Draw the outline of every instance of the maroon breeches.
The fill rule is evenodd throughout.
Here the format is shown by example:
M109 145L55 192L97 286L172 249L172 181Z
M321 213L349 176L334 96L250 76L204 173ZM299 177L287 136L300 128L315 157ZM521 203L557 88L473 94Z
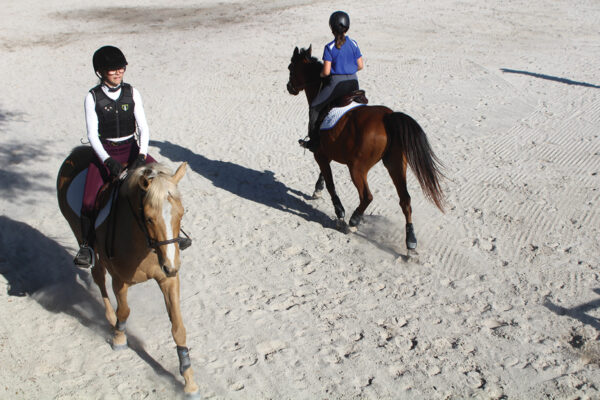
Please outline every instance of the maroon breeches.
M81 213L92 217L94 213L95 203L98 192L105 182L109 181L110 174L108 169L100 159L96 156L89 165L84 188L83 202L82 206ZM139 148L136 142L132 142L116 146L109 144L103 143L103 146L110 156L122 164L130 164L136 159L139 152ZM156 162L149 154L146 158L146 164Z

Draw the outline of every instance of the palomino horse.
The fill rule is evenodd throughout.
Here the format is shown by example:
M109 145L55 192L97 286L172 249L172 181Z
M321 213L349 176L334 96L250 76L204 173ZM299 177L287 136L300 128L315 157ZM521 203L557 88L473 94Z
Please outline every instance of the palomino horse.
M180 281L178 272L180 267L179 240L180 222L184 213L177 185L185 173L187 163L182 163L174 174L161 164L153 163L129 172L125 180L117 187L111 213L104 222L98 221L95 244L95 263L92 269L93 278L100 290L105 307L105 315L114 330L112 342L115 349L127 347L125 324L130 312L127 300L127 291L130 286L151 279L156 280L161 289L172 326L172 335L177 346L181 373L185 380L185 394L196 394L199 388L194 381L180 308ZM82 240L77 207L82 203L73 200L76 184L69 190L73 182L83 183L82 175L94 156L93 150L85 145L74 149L61 166L57 180L58 203L61 211L80 244ZM117 301L116 314L109 300L105 283L105 271L111 274L113 290Z
M406 177L407 164L411 166L425 195L443 212L444 197L439 182L441 177L439 161L430 148L426 135L416 121L406 114L395 112L384 106L361 106L348 111L333 128L320 132L320 144L314 156L319 166L334 207L338 220L343 222L345 211L335 190L330 164L332 160L348 166L352 180L358 191L360 202L349 221L350 228L355 228L360 222L365 210L373 198L367 183L367 173L378 161L382 160L392 179L400 199L400 204L406 220L406 244L408 249L416 249L417 243L411 216L411 199L407 190ZM324 65L311 55L311 48L299 50L296 46L288 68L290 73L287 89L290 94L296 95L304 89L309 105L318 93L321 83L320 73ZM317 192L322 185L320 178L315 187Z

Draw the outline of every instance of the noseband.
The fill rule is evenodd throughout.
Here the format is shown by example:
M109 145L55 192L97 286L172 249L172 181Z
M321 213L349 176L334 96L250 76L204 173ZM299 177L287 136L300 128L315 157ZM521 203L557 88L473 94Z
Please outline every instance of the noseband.
M140 200L139 213L139 217L138 217L129 198L128 199L128 203L136 221L138 225L144 234L148 247L156 251L160 246L176 243L182 242L185 238L178 237L162 241L158 241L150 236L149 232L145 223L146 219L144 208L144 196L140 196ZM189 236L181 229L180 230L189 240Z

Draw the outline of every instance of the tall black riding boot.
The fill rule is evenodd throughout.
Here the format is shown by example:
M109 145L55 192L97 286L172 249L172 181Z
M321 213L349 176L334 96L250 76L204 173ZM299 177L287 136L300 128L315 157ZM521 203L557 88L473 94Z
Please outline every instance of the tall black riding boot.
M81 221L82 238L82 242L79 250L74 259L74 264L79 267L88 268L94 265L94 257L95 257L93 249L94 231L93 222L91 218L87 216L82 214L80 219Z
M314 108L309 108L309 119L308 134L309 140L299 140L299 144L303 147L313 152L315 152L319 145L319 127L318 129L317 124L319 117L319 111Z

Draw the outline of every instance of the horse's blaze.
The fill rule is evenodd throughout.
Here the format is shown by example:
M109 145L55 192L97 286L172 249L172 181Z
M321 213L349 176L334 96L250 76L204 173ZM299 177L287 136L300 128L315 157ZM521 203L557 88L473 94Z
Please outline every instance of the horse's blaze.
M165 237L169 239L174 237L172 226L172 218L173 208L170 201L165 201L163 204L162 214L165 225ZM171 243L166 246L165 258L169 261L172 268L176 268L175 260L176 252L175 243Z

